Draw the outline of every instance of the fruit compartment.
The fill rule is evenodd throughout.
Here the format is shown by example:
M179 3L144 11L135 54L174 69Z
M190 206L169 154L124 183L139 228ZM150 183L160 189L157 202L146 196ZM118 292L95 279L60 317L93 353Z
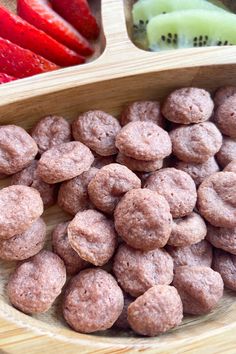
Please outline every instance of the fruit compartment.
M132 331L124 332L113 329L100 334L88 335L80 334L73 331L67 326L62 318L57 302L49 312L35 316L28 316L18 311L10 305L5 292L5 286L9 275L15 264L3 262L0 265L0 329L3 333L1 341L2 349L8 353L22 354L30 347L30 353L41 353L45 350L50 353L60 352L71 353L78 351L82 353L137 353L145 350L149 353L175 353L192 352L190 348L198 348L198 353L204 353L208 350L212 353L233 353L235 349L236 308L235 295L232 291L226 290L224 296L216 310L205 316L195 317L187 316L180 327L164 335L154 338L147 338L136 336ZM163 99L169 92L178 87L190 86L203 87L213 92L219 86L236 84L236 64L226 65L209 65L158 71L154 62L149 67L140 69L135 74L118 77L105 77L98 82L88 82L73 88L65 88L59 92L30 98L26 100L22 98L15 104L1 104L0 111L0 124L14 123L28 129L42 116L50 114L62 114L70 120L76 117L79 112L97 108L104 110L118 117L123 105L129 101L144 99ZM45 212L44 218L48 226L48 239L51 230L57 223L69 219L67 215L54 206ZM0 188L6 185L10 181L0 181Z
M143 44L143 39L140 41L136 42L134 38L133 22L132 15L132 11L133 5L139 0L123 0L124 4L124 10L126 22L126 27L129 38L135 47L143 51L148 52L150 51ZM215 5L219 5L219 2L221 2L223 6L227 7L231 12L236 13L236 4L234 0L214 0L213 3L214 5L214 1L215 1ZM178 49L178 51L187 50L192 50L196 51L203 48L197 47L199 48L182 49ZM163 52L157 52L159 53L154 54L158 55ZM204 48L208 48L210 47L206 47ZM170 52L166 54L170 54Z

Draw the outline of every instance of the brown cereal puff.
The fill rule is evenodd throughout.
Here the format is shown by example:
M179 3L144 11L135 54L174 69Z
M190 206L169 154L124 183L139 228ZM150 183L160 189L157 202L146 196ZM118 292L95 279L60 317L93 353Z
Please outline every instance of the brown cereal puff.
M178 89L172 92L166 99L163 105L162 110L162 114L170 121L175 123L184 124L198 123L203 122L207 120L211 117L213 111L214 105L209 93L206 90L197 88L190 87L188 88L184 88Z
M183 171L172 168L166 168L159 171L152 173L145 183L145 188L155 191L161 195L166 199L169 204L171 213L173 218L177 218L185 216L191 213L196 205L197 195L195 183L189 175Z
M88 185L95 176L98 171L98 168L91 167L89 170L84 172L80 175L68 181L63 182L60 187L58 195L58 204L60 208L69 213L73 215L80 211L93 208L93 206L89 199L88 192Z
M212 247L210 243L205 240L203 240L198 243L189 246L181 247L167 246L166 249L173 259L174 265L174 266L175 271L177 267L184 266L206 266L211 267L213 254L212 253Z
M112 221L107 218L101 213L95 210L87 210L82 212L78 212L73 220L69 223L68 228L68 238L70 243L72 247L78 254L81 258L97 266L101 266L108 262L114 253L117 241L116 233Z
M236 255L236 226L235 228L231 228L215 227L209 224L208 223L207 230L207 234L206 238L214 247L219 248L235 255Z
M57 189L55 185L51 185L47 183L44 182L38 175L37 171L38 161L34 160L33 160L30 165L21 171L13 175L11 180L11 184L14 185L25 185L34 188L39 192L41 197L43 201L44 207L47 208L51 206L55 203L57 191Z
M34 222L26 231L21 234L16 235L9 239L3 240L0 241L0 258L4 260L11 261L24 260L29 258L33 256L42 250L44 246L46 239L46 225L43 220L40 218Z
M216 307L219 301L223 295L223 281L219 273L213 271L210 267L200 266L183 266L176 269L174 278L173 285L177 290L180 296L183 303L183 307L184 313L195 315L200 315L208 313Z
M192 244L196 244L205 238L207 232L207 228L203 218L198 214L192 211L192 213L182 218L176 219L173 220L172 229L170 237L167 243L172 246L181 247L188 246Z
M171 143L168 133L154 123L150 122L142 122L138 121L129 123L121 129L116 138L116 145L120 152L127 156L138 160L149 161L156 160L160 160L169 155L170 155L172 150Z
M89 269L81 271L77 276L73 278L65 295L63 306L63 314L66 321L74 330L83 333L90 333L105 330L111 327L121 314L124 304L124 299L123 294L116 281L110 274L103 270L98 268L96 269Z
M31 132L31 135L37 144L38 145L39 153L42 154L46 151L60 144L69 142L72 140L70 123L65 119L63 117L50 115L39 120L33 128Z
M213 269L218 272L221 276L226 287L234 291L236 291L236 255L233 255L224 251L215 249L214 253L213 264Z
M124 306L122 311L116 322L114 324L115 327L121 329L125 330L130 329L130 326L128 322L128 307L135 299L128 295L129 294L124 293Z
M200 214L209 222L214 226L230 228L236 227L236 174L232 172L218 172L205 179L199 187L198 192L198 206Z
M225 87L221 87L215 92L214 99L215 107L217 107L224 103L227 99L235 94L236 94L236 87L232 86L223 86Z
M232 160L224 169L224 171L232 172L236 173L236 159L234 160Z
M97 172L95 177L91 181L88 186L88 191L90 199L95 206L99 209L106 213L111 214L113 213L116 206L120 200L123 195L128 191L132 189L141 187L141 182L139 178L131 171L125 166L117 164L111 164L102 168Z
M195 183L197 187L208 177L212 174L220 171L220 169L214 157L210 157L209 159L204 162L200 164L194 163L189 163L181 161L176 161L174 165L174 167L183 171L187 173L191 176Z
M115 227L118 234L127 244L134 248L146 251L164 247L168 240L171 232L172 223L172 219L169 206L165 198L155 192L145 189L133 189L125 194L117 206L114 213Z
M0 190L0 239L8 239L16 235L20 234L24 232L42 215L43 211L43 203L41 198L38 192L33 188L26 186L18 185L20 186L11 186L4 188Z
M131 122L138 121L149 121L154 123L161 127L164 127L165 123L164 119L161 113L160 104L158 101L137 101L129 104L125 107L121 114L120 121L122 126L123 126Z
M29 314L34 314L46 312L52 305L54 301L60 294L63 286L66 280L66 270L63 261L55 254L49 251L44 250L23 263L21 263L11 275L7 287L7 292L10 302L17 308L23 312Z
M206 162L209 158L213 156L220 150L222 143L222 136L220 132L215 125L211 122L205 122L203 123L195 124L187 126L181 126L175 129L170 132L170 136L172 143L173 154L179 159L186 162L201 163Z
M161 169L163 166L163 160L159 160L147 161L137 160L127 156L121 153L118 153L116 161L120 164L124 165L133 171L148 172L152 172Z
M115 162L115 157L116 157L115 155L109 156L101 156L94 154L95 158L93 163L92 166L93 167L98 168L96 169L101 169L103 167L107 165Z
M0 174L10 175L16 173L20 171L28 165L29 165L36 155L38 151L37 146L35 142L31 137L23 128L13 125L6 125L4 126L0 126Z
M223 139L223 143L220 150L219 151L216 155L217 161L222 168L226 167L230 162L236 158L236 139L228 138L229 137L224 137Z
M87 262L80 258L76 251L72 248L70 244L68 239L67 228L69 224L69 222L65 222L57 225L52 234L52 244L53 252L57 254L63 260L68 274L73 275L77 273L81 270L88 266L88 262Z
M51 149L46 151L41 157L38 163L37 173L46 183L53 184L67 180L75 177L88 170L92 164L94 159L93 155L89 149L83 144L79 142L69 142L54 147Z
M165 285L156 285L148 290L141 296L137 298L134 302L129 305L128 310L128 321L132 329L139 334L147 336L156 336L165 332L177 326L182 322L183 314L183 306L179 295L177 291L173 286Z
M115 144L115 139L121 128L120 124L116 118L102 111L96 110L92 110L94 111L89 111L82 114L74 121L72 125L72 129L73 135L75 140L81 141L98 154L102 156L107 156L116 154L117 150Z
M214 121L215 123L218 127L221 132L226 135L233 138L236 138L236 94L235 94L224 101L217 109L214 116Z
M151 174L152 173L142 172L136 172L136 175L140 178L141 182L141 186L144 187L144 186L146 182L146 181Z
M121 244L115 256L113 267L113 271L122 289L133 297L137 297L141 295L151 287L160 284L167 285L171 283L173 279L173 261L171 256L163 249L156 249L152 251L142 251L136 250L124 244Z

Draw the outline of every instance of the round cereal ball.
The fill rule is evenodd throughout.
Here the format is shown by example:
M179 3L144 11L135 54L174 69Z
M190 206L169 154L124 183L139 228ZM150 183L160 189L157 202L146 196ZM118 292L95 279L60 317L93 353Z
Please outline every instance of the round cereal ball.
M147 161L137 160L127 156L121 153L118 153L116 161L120 164L124 165L133 171L148 172L152 172L161 169L163 166L163 160L159 160Z
M20 234L14 236L9 239L4 239L0 241L0 259L11 261L18 261L27 259L33 256L42 250L46 241L46 225L42 219L40 218L34 222L26 231Z
M127 244L136 249L146 251L164 247L168 240L171 232L172 223L172 219L169 206L165 198L157 193L147 189L133 189L125 194L117 206L114 213L115 228L118 234Z
M77 274L80 271L88 266L88 263L81 258L79 256L76 251L72 248L69 242L68 236L67 229L69 222L65 222L57 225L55 229L53 230L52 235L52 244L53 252L57 254L64 262L66 269L67 273L71 275Z
M176 268L183 266L202 266L211 267L213 254L212 253L212 247L210 243L205 240L203 240L198 243L189 246L181 247L167 246L166 249L167 251L171 256L173 260L174 264L174 268L176 271Z
M117 242L117 238L113 223L112 221L107 218L101 213L95 210L85 210L87 211L78 212L73 220L69 223L68 228L68 238L71 246L78 254L82 259L91 263L97 266L101 266L107 263L114 253L116 246Z
M228 137L224 137L223 139L223 143L220 150L219 151L216 155L217 161L222 168L226 167L230 162L236 158L236 139L233 139Z
M146 182L146 181L151 174L152 173L140 172L136 172L136 175L140 178L141 182L141 186L144 187L144 186Z
M11 275L7 287L7 292L10 302L17 308L23 312L29 314L34 314L46 312L52 305L55 300L60 294L63 286L66 280L66 270L63 261L55 254L49 251L44 250L23 263L21 263Z
M131 327L136 333L147 336L156 336L165 332L177 326L182 322L183 314L183 306L179 295L177 291L173 286L165 285L156 285L148 290L128 306L128 321Z
M170 255L163 249L156 249L152 251L142 251L136 250L124 244L121 244L114 258L113 271L122 289L133 297L137 297L141 295L151 287L160 284L170 284L173 279L173 261Z
M236 255L233 255L229 253L219 250L216 249L214 252L213 265L213 269L220 274L226 287L234 291L236 291Z
M162 110L162 114L170 121L175 123L184 124L198 123L203 122L207 120L211 117L213 111L214 105L210 95L206 90L192 87L178 89L172 92L166 99L163 105Z
M116 322L114 323L114 327L125 330L130 329L130 326L128 322L128 308L129 306L135 299L128 295L129 294L123 293L124 297L124 306L122 311Z
M215 227L209 224L208 223L207 230L207 235L206 237L209 242L215 247L236 255L236 227L232 228Z
M177 218L185 216L191 213L195 206L197 198L196 186L193 180L187 173L177 169L173 168L165 168L161 170L153 173L152 173L150 177L146 180L145 187L153 191L155 191L166 199L169 204L171 213L173 218Z
M32 137L38 145L39 153L42 154L46 151L60 144L69 142L72 140L71 131L71 126L67 120L60 116L54 116L50 115L39 120L33 128L31 132Z
M236 94L236 87L232 86L223 86L225 87L221 87L215 92L214 99L215 107L217 107L224 103L227 99L235 94Z
M171 143L168 133L160 127L154 123L150 122L144 122L138 121L129 123L121 129L116 138L116 146L122 154L138 160L149 161L156 160L160 160L169 155L170 155L172 150Z
M100 169L105 166L111 164L115 162L115 157L116 157L115 155L107 156L100 156L94 153L95 158L93 163L92 166L93 167L98 168L96 169Z
M181 126L173 130L169 133L172 143L173 154L179 159L186 162L201 163L206 162L209 158L214 156L220 149L222 144L222 136L220 132L215 125L211 122L202 122L204 123L195 124L187 126Z
M88 147L83 144L75 141L62 144L54 147L44 153L41 157L38 163L37 173L46 183L53 184L74 178L90 168L94 160L94 157Z
M35 142L31 137L23 128L13 125L4 125L0 127L0 173L6 175L10 175L16 173L20 171L28 165L29 165L39 151Z
M179 160L175 162L174 167L187 173L191 176L195 183L197 187L208 177L214 173L221 171L214 157L210 157L209 159L204 162L200 164L188 162L180 161Z
M88 186L88 192L90 199L95 206L100 210L106 213L111 214L113 213L116 206L120 200L123 195L128 191L132 189L141 187L141 182L139 178L130 170L125 166L117 164L111 164L102 168L97 172L95 176L91 181Z
M195 315L200 315L207 314L216 307L220 299L222 298L224 285L220 274L214 271L210 267L200 266L183 266L176 269L174 278L173 285L177 290L180 296L183 303L183 307L184 313Z
M56 199L57 189L55 185L51 185L43 181L39 176L37 172L38 162L39 161L33 160L30 165L21 171L13 175L11 180L11 184L14 185L25 185L34 188L39 192L41 197L43 201L44 207L47 208L55 204Z
M80 175L70 180L63 182L60 187L58 195L58 204L60 208L69 213L73 215L80 211L93 208L93 206L91 202L88 195L88 185L95 176L98 171L98 168L91 167L89 170L84 172Z
M115 144L115 139L121 128L120 124L116 118L102 111L96 110L92 110L82 114L73 122L72 127L72 132L75 140L81 141L87 146L98 154L102 156L107 156L116 154L117 150Z
M66 321L74 330L83 333L90 333L105 330L109 328L113 325L120 315L124 306L124 299L122 291L113 276L101 269L88 269L80 272L76 277L72 279L71 284L66 292L63 304L63 314Z
M0 239L8 239L14 236L22 233L28 229L43 213L43 203L41 198L38 192L33 188L26 186L18 185L20 186L11 186L4 188L0 190Z
M236 159L234 160L232 160L224 169L224 171L232 172L236 173Z
M214 117L214 121L217 126L222 133L223 134L233 138L236 138L236 118L235 120L236 114L236 94L234 94L234 95L225 100L220 106L216 109Z
M236 174L232 172L218 172L205 179L199 187L198 192L198 208L201 215L210 223L215 226L221 227L230 228L236 227Z
M192 244L196 244L205 238L207 232L207 228L203 218L198 214L192 211L192 213L182 218L176 219L173 220L172 229L170 237L167 243L172 246L181 247L188 246Z
M131 122L138 121L149 121L154 123L161 127L164 127L165 123L164 119L161 113L160 104L158 101L137 101L129 104L125 107L121 114L120 121L122 126L123 126Z

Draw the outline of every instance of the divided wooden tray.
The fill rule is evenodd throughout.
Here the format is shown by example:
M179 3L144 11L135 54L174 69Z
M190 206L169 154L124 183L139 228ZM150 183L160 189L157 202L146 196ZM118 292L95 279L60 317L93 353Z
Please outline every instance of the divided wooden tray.
M105 41L98 47L97 54L105 48L101 55L92 62L82 66L67 68L0 86L0 124L14 123L29 129L39 117L49 114L61 114L71 120L80 112L97 108L118 116L122 107L126 102L139 99L161 99L174 88L191 85L206 88L212 91L218 86L236 83L236 47L207 48L191 49L162 53L149 53L136 48L131 42L127 33L125 12L128 20L128 9L132 0L102 0L102 19ZM44 352L55 353L132 353L144 351L151 353L225 353L235 353L236 343L235 335L236 325L236 302L234 293L227 290L218 308L207 316L186 318L181 327L157 338L142 338L130 333L117 332L112 330L103 335L84 335L71 331L63 321L56 305L48 314L31 317L21 313L9 305L4 288L9 274L14 264L1 263L0 268L0 352L21 354L27 351L31 354ZM48 224L48 236L55 225L68 217L55 206L46 211L45 218ZM0 2L12 6L13 1L6 0ZM9 181L1 181L0 186L6 185Z

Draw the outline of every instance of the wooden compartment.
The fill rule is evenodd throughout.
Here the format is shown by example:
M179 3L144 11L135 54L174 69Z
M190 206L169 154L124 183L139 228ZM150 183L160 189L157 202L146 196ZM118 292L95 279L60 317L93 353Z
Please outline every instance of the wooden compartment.
M213 91L219 86L236 84L236 47L189 49L171 53L150 53L139 50L130 42L126 29L123 2L119 0L103 0L103 23L106 40L106 48L102 55L95 61L84 66L65 69L52 73L39 75L0 87L0 124L14 123L28 129L41 117L48 114L62 114L70 120L76 117L78 113L90 109L102 109L118 117L122 107L126 102L141 99L161 99L174 88L186 86L197 86ZM235 294L227 289L217 309L206 316L194 317L186 317L182 325L166 334L155 338L136 337L133 333L111 330L101 335L84 335L72 331L64 322L56 304L48 313L36 316L27 316L10 306L5 293L5 286L9 274L14 267L13 263L0 262L0 352L23 354L28 351L30 354L47 352L52 353L133 353L143 352L154 353L208 353L235 353L236 307ZM59 222L68 218L58 207L52 207L46 211L44 217L48 225L48 238L52 228ZM9 181L0 181L0 187L7 185Z

